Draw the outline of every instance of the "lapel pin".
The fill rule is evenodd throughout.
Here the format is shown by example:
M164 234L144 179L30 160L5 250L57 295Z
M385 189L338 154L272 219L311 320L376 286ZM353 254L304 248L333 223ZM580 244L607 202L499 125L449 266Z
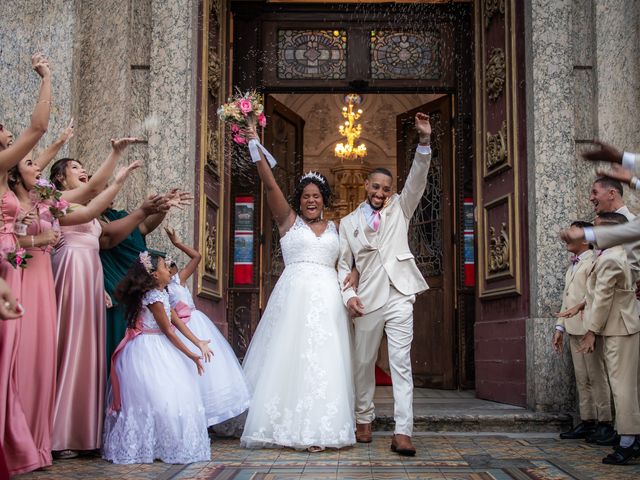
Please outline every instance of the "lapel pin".
M354 232L354 237L357 237L359 234L359 230L356 228Z

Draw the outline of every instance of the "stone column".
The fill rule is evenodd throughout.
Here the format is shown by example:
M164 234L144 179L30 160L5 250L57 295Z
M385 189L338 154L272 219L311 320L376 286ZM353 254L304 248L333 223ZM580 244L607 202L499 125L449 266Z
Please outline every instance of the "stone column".
M571 0L531 0L528 36L531 48L529 52L527 85L528 91L529 132L528 147L530 223L529 238L531 305L531 315L527 323L527 403L531 409L543 411L573 410L575 403L569 354L557 355L552 351L551 342L555 320L550 314L560 309L564 275L568 259L565 250L558 237L559 229L569 224L577 216L576 188L577 180L574 144L574 91L572 37L572 22L575 5Z

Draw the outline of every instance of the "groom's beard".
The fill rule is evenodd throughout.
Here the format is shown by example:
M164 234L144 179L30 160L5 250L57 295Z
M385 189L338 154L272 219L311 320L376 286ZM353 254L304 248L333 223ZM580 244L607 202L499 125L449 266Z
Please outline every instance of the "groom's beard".
M371 202L371 197L368 196L366 200L366 201L370 206L373 210L377 211L382 209L385 205L388 199L384 199L381 205L377 207Z

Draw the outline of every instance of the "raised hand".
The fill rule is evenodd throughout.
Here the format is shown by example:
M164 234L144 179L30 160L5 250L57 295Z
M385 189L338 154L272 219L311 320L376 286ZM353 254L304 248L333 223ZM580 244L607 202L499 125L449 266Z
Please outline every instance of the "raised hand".
M156 195L151 195L145 199L139 208L142 209L146 216L154 214L164 210L168 210L169 207L164 208L168 200L163 195L155 194Z
M126 138L114 139L110 139L112 150L117 153L120 153L126 148L130 145L140 143L146 143L143 139L135 137L124 137Z
M605 176L619 181L626 184L630 182L633 176L632 172L627 170L617 163L613 163L610 168L597 168L596 172L598 176Z
M172 190L164 196L167 198L167 204L170 208L174 207L182 210L184 206L190 205L194 197L190 192L184 192L176 188Z
M415 115L415 126L420 138L420 143L429 143L432 130L429 119L429 115L419 112Z
M45 78L50 76L50 72L49 63L45 56L40 53L35 53L31 59L32 67L41 78Z
M613 163L622 163L623 152L611 145L603 142L595 140L593 143L600 148L581 153L584 160L597 161L601 161Z
M136 161L125 167L120 168L116 175L115 179L115 183L122 184L126 180L130 173L141 166L141 161Z
M59 139L63 144L67 143L74 135L74 121L73 117L72 117L69 122L69 123L65 129L60 136Z
M166 233L173 245L176 245L177 243L181 243L181 241L177 234L176 234L175 230L165 226L164 229Z

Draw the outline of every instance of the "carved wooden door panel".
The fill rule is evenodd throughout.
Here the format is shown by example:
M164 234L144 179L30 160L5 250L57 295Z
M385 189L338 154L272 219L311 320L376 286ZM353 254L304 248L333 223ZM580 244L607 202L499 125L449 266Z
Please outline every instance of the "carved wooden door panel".
M265 145L272 154L278 163L273 172L277 182L286 197L290 198L294 192L297 180L302 176L303 158L303 138L304 120L290 109L270 96L266 100L265 110L268 120L268 124L265 131ZM265 196L262 198L262 223L261 234L263 239L262 270L262 309L265 307L271 292L284 268L278 228L267 205Z
M477 82L476 109L476 153L475 218L477 226L477 290L475 337L476 390L479 397L522 406L526 405L526 358L525 329L529 306L526 255L527 236L526 197L526 119L524 105L524 33L522 3L514 0L503 0L496 2L476 1L476 78Z
M397 151L398 191L401 190L412 163L418 139L414 124L415 113L420 112L429 113L432 129L432 157L427 184L423 197L412 219L409 231L409 243L417 265L431 289L418 296L414 308L414 336L411 353L414 382L416 386L433 388L452 389L457 387L455 362L456 352L454 308L455 290L455 276L454 249L451 241L453 237L454 207L452 182L453 178L453 166L451 120L451 103L449 95L397 116Z

